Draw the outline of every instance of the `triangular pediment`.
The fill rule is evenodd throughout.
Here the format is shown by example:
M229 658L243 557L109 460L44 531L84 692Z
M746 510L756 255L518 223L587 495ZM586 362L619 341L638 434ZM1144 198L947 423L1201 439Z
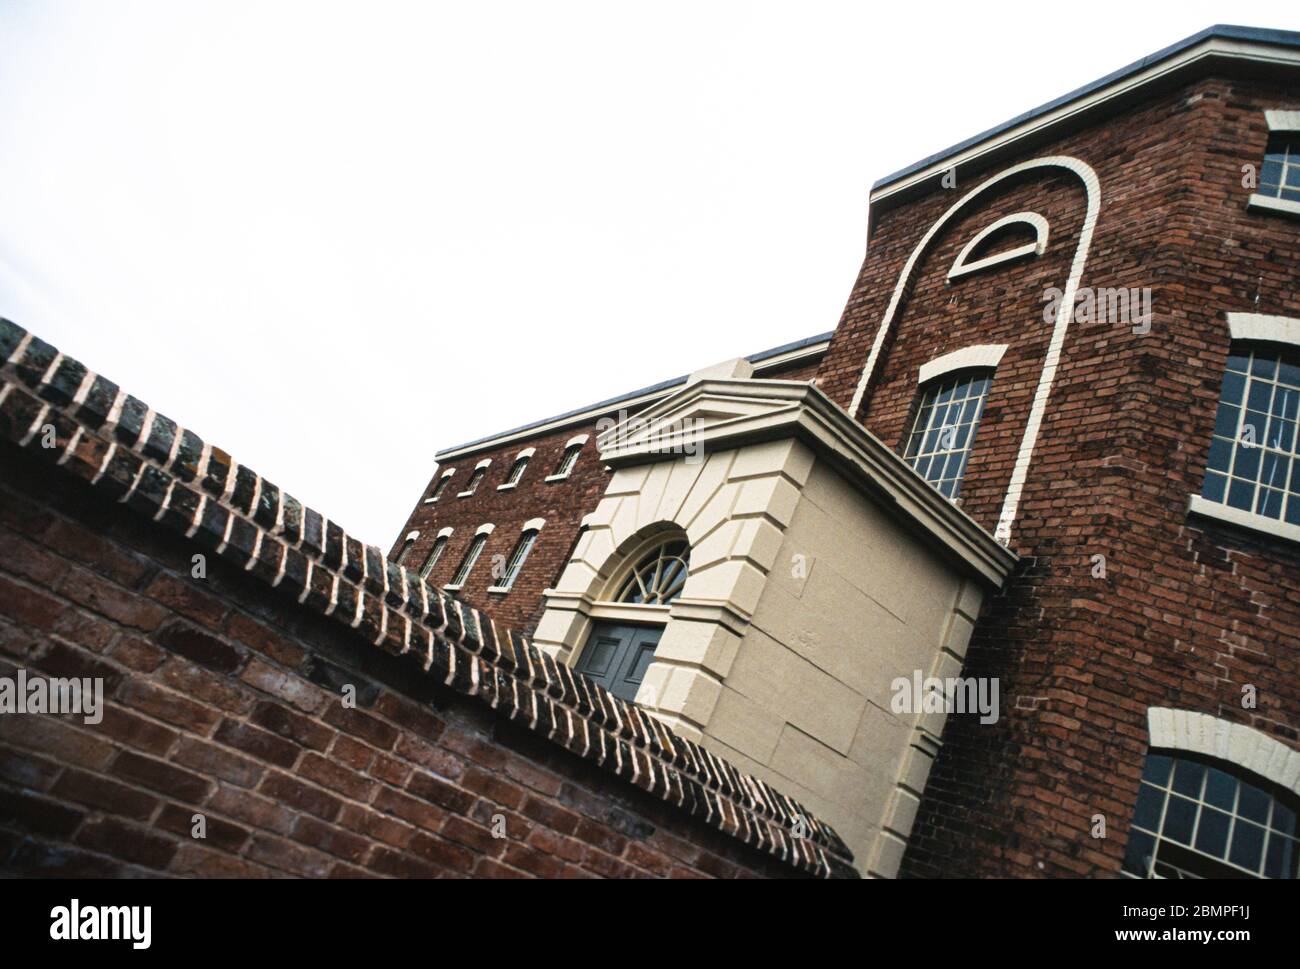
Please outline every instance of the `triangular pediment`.
M597 444L603 461L617 464L635 463L638 458L652 460L715 449L719 444L773 432L793 419L805 401L810 389L808 383L788 381L723 380L700 380L647 410L614 423L610 421L598 424Z
M597 444L602 461L615 469L662 461L696 461L708 454L775 440L799 439L892 516L904 520L984 576L993 586L999 586L1015 562L1016 557L910 467L906 462L809 382L742 379L707 379L696 381L637 415L598 428Z

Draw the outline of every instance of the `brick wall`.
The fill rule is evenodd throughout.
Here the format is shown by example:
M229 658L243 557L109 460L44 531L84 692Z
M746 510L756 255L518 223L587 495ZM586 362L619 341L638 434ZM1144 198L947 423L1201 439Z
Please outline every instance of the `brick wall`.
M1073 155L1092 165L1101 179L1101 208L1082 286L1153 288L1155 317L1149 334L1135 334L1129 324L1071 323L1011 540L1022 566L982 617L969 651L965 674L1000 678L1002 717L990 727L962 717L949 718L904 864L905 875L1104 875L1119 871L1147 743L1146 711L1153 706L1179 707L1246 724L1295 747L1300 723L1300 551L1293 543L1187 515L1188 496L1200 490L1229 339L1225 313L1239 311L1299 316L1300 224L1247 210L1241 165L1261 164L1267 135L1263 110L1300 104L1300 87L1211 76L979 172L959 170L956 192L939 188L876 216L867 257L819 376L823 389L847 406L903 263L926 231L966 190L1017 161L1053 154ZM984 527L995 525L1048 341L1041 290L1062 283L1082 222L1084 192L1079 180L1050 174L1010 184L967 209L923 259L860 413L865 425L892 447L901 447L914 407L919 364L952 349L975 343L1006 343L963 486L964 508ZM946 271L965 240L996 218L1025 208L1041 212L1051 222L1052 240L1045 256L946 284ZM1241 708L1242 685L1259 688L1258 709ZM1109 838L1090 837L1094 813L1107 816ZM1093 578L1095 554L1106 556L1106 578Z
M581 519L596 506L610 476L597 456L595 421L449 461L436 472L391 551L395 555L405 535L417 529L421 532L406 561L407 567L419 570L442 527L455 528L428 581L439 588L451 581L480 524L489 523L496 525L470 577L457 592L458 598L492 614L498 621L531 635L541 611L543 590L552 586L568 558L579 534ZM527 521L540 517L547 521L509 593L487 592L498 581L493 575L494 558L503 569ZM572 471L564 480L546 481L557 469L566 442L581 433L589 436ZM518 452L529 447L536 449L517 487L500 491ZM487 457L493 462L473 495L458 498L476 464ZM436 503L423 504L446 467L457 471Z
M91 726L75 715L0 715L0 872L27 875L733 877L853 874L839 838L802 808L540 655L525 639L440 596L252 473L47 345L0 321L0 454L0 674L103 678L104 720ZM195 813L206 818L206 839L192 837ZM206 576L194 576L194 555L205 555Z

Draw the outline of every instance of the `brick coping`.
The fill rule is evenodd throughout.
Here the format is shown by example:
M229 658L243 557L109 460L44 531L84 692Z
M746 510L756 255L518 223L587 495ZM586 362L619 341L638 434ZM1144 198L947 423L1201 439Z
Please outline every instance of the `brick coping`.
M11 322L0 318L0 435L49 459L75 477L296 599L299 606L346 624L369 643L394 655L406 655L455 691L479 699L497 712L743 843L767 853L795 869L822 877L857 877L849 849L831 827L763 781L745 773L542 652L517 632L497 627L491 617L427 585L417 574L393 562L377 547L363 545L334 523L103 377Z

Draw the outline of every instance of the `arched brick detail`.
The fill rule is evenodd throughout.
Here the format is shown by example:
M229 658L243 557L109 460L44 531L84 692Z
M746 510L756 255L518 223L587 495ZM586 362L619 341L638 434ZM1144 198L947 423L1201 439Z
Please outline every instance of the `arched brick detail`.
M1147 711L1151 748L1186 751L1228 762L1248 770L1296 794L1300 794L1300 752L1249 726L1221 719L1208 714L1189 710L1153 707Z

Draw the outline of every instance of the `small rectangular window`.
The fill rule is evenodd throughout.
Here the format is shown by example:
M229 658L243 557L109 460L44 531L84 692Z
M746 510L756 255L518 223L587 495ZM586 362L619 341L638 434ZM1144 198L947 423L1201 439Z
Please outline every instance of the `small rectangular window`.
M967 373L937 379L924 390L913 427L906 444L904 459L922 476L948 498L957 498L991 381L990 373Z
M514 486L520 481L528 464L529 459L526 456L515 461L510 470L504 483L505 486Z
M1267 146L1264 163L1260 172L1258 194L1300 203L1300 132L1277 132L1272 135Z
M487 467L483 466L475 469L468 480L465 490L460 494L464 496L472 495L487 472Z
M478 534L474 538L466 552L451 582L448 587L459 589L468 578L488 539L488 534Z
M446 536L440 536L436 540L420 571L420 575L421 579L427 580L442 554L447 544L448 540Z
M565 450L555 473L555 477L565 477L570 473L575 465L582 445L573 445Z
M513 585L527 558L537 538L539 533L533 529L522 534L507 564L505 571L498 584L498 588L505 589L510 589Z

